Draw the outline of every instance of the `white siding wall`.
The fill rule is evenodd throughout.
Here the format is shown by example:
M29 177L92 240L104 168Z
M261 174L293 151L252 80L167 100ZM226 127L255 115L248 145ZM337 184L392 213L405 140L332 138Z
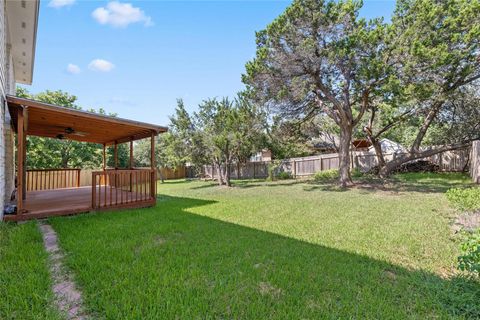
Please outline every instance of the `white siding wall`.
M0 0L0 221L3 216L3 210L5 201L9 199L14 186L14 182L13 135L10 126L10 117L6 106L5 99L6 94L14 94L15 90L15 85L12 58L7 44L8 36L7 24L5 12L6 0Z

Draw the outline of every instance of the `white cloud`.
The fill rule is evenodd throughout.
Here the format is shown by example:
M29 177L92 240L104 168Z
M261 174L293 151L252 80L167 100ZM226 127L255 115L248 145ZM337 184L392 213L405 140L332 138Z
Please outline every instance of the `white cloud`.
M69 63L67 66L66 71L71 74L77 74L81 72L81 70L79 66L74 64Z
M49 7L58 8L64 7L66 6L70 6L74 4L75 0L51 0L48 5Z
M99 23L104 25L108 24L114 27L125 27L132 23L142 23L146 26L152 26L153 24L151 17L147 16L144 11L137 7L133 7L131 3L121 3L117 1L111 1L104 7L100 7L96 9L92 12L92 17Z
M115 65L110 62L106 60L100 59L93 59L88 66L89 69L94 71L107 72L111 71L115 66Z

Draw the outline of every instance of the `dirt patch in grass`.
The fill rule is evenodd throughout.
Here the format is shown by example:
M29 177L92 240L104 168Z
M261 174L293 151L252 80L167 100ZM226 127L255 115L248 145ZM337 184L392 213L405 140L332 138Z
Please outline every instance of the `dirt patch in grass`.
M49 224L45 222L41 222L39 226L43 236L45 250L47 251L50 256L50 270L53 283L53 290L55 297L55 301L59 310L65 315L67 319L87 319L89 318L84 311L82 304L82 295L76 286L73 280L73 276L66 269L63 264L64 256L63 252L59 246L57 239L57 234Z

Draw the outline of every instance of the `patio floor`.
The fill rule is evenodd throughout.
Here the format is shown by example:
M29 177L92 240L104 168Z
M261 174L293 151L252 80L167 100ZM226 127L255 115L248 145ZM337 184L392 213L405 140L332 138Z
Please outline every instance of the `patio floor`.
M4 221L17 221L41 218L52 216L69 215L92 211L92 187L86 187L70 188L36 191L29 191L24 202L25 213L14 215L4 215ZM142 194L123 190L115 188L102 186L102 193L104 196L101 200L101 206L100 210L105 209L140 207L144 207L152 205L156 202L151 199L142 198ZM130 199L131 202L115 205L122 200Z

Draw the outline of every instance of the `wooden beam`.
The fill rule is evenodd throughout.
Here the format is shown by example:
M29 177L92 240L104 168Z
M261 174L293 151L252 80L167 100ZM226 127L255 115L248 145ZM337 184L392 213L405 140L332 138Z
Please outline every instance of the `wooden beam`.
M24 183L23 179L24 179L23 173L24 169L24 158L23 160L24 154L24 125L23 112L23 108L18 108L17 113L17 196L16 194L17 202L17 214L23 213L23 195L24 189L23 187Z

